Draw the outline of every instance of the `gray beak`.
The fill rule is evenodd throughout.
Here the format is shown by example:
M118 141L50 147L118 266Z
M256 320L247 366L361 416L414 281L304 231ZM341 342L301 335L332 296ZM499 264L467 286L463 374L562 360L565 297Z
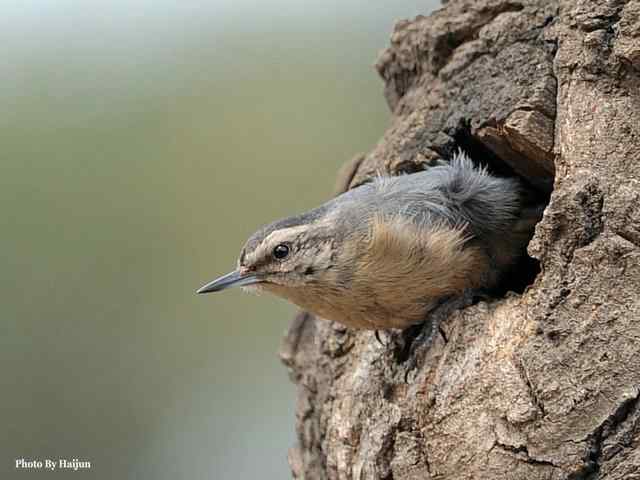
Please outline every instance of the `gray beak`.
M235 270L211 282L206 284L195 292L199 294L221 291L228 288L236 286L243 286L253 284L261 281L256 275L250 274L244 274L237 270Z

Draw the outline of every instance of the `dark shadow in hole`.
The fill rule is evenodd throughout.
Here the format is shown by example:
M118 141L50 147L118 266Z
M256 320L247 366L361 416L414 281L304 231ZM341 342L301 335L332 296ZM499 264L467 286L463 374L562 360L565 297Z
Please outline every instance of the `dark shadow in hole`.
M492 297L503 297L510 291L520 294L524 293L525 289L532 284L541 270L539 261L529 256L525 251L518 262L504 274L499 284L488 292Z

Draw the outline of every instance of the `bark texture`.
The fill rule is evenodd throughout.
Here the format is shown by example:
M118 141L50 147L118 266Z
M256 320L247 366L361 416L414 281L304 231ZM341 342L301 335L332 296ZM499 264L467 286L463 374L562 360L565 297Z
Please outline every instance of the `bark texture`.
M500 169L521 175L541 191L553 192L528 253L540 261L541 271L522 294L512 293L453 312L443 320L431 343L410 349L406 332L383 333L381 345L371 332L355 332L303 312L296 318L284 340L281 355L297 387L297 441L289 456L294 477L308 479L640 479L640 38L640 0L451 0L432 15L398 23L377 64L394 120L373 151L354 159L341 173L341 189L359 185L378 170L396 174L422 170L460 145Z

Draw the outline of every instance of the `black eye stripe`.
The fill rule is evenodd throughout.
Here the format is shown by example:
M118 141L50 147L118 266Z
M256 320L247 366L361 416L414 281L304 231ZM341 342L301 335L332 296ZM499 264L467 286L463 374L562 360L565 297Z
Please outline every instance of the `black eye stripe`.
M281 260L285 258L289 255L290 249L288 245L284 244L278 244L273 250L273 255L276 259Z

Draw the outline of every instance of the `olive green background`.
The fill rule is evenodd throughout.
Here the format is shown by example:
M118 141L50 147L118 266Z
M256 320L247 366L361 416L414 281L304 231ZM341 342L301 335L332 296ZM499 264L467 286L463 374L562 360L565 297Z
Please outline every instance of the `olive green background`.
M73 478L118 479L288 479L286 452L294 440L294 389L276 355L281 337L295 309L277 298L249 296L238 291L196 297L195 288L232 268L244 239L262 224L315 206L330 196L337 168L356 153L370 149L385 129L389 115L373 65L377 52L386 46L394 21L432 10L435 1L241 1L185 2L161 0L3 2L0 26L3 50L0 72L0 206L0 287L2 302L0 330L0 478L71 478L72 472L16 471L15 458L91 460L92 470L73 473Z

